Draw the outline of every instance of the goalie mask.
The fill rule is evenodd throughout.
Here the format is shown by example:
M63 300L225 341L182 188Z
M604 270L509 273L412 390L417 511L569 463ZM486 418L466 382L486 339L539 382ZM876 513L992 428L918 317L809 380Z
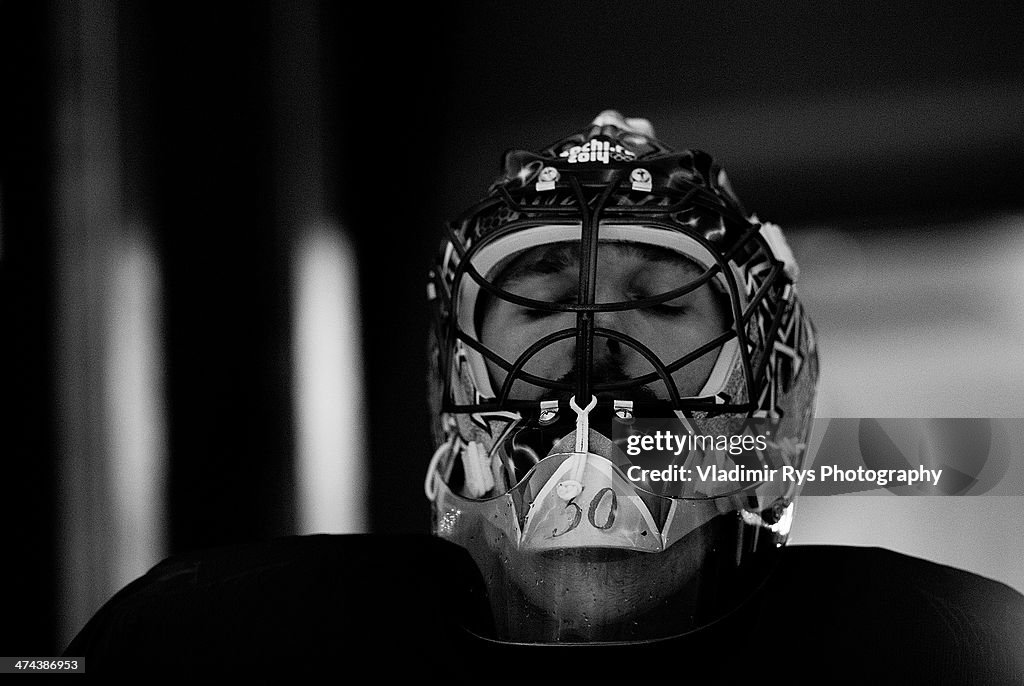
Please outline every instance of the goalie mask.
M535 153L517 150L505 154L502 173L485 198L450 223L427 286L434 316L430 355L436 449L426 477L425 490L433 505L433 532L468 549L484 576L494 625L473 630L505 642L554 643L643 641L679 635L709 624L739 606L764 580L790 531L797 481L783 478L785 468L803 468L818 369L813 330L796 296L797 266L779 228L746 213L713 158L698 150L673 151L655 139L649 123L608 111L584 130Z

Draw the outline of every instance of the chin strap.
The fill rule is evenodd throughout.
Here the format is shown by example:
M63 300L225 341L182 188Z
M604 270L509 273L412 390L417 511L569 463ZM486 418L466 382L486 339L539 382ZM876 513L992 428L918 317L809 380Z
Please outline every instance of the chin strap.
M589 447L589 413L596 406L597 400L596 396L592 396L590 402L585 408L581 408L576 402L575 395L569 401L569 405L577 414L575 445L574 456L570 458L573 462L569 471L570 478L559 483L556 487L557 494L562 500L570 501L581 493L583 489L583 479L588 457Z
M424 483L424 491L427 498L430 502L434 501L437 495L436 480L438 476L438 468L440 461L445 454L450 452L453 446L456 434L452 434L451 438L436 449L429 463Z

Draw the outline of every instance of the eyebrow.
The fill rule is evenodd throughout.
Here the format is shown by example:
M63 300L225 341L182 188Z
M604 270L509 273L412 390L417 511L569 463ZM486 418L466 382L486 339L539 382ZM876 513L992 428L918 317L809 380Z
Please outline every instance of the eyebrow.
M516 256L506 265L500 268L494 280L496 286L504 288L530 276L556 274L571 270L575 272L579 262L579 243L558 243L531 248ZM664 263L683 268L697 276L706 270L688 257L664 247L647 245L626 241L603 242L601 246L612 245L624 250L628 255L637 257L648 263Z
M487 276L495 286L505 290L518 281L533 275L558 274L571 269L575 274L579 261L579 243L568 243L562 242L533 247L513 256L490 271ZM695 278L704 273L706 268L687 256L664 247L625 241L605 241L598 245L611 245L624 249L630 254L651 263L666 263L682 269ZM731 326L733 320L728 298L713 278L709 284L726 327ZM480 331L484 312L495 297L485 290L481 290L474 309L474 322L476 331Z

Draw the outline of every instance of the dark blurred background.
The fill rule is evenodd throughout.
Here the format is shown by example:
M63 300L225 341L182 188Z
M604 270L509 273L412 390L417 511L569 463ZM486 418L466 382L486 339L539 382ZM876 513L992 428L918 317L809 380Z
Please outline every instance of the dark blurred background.
M1017 3L558 3L452 2L441 6L346 3L161 3L75 0L0 4L0 327L0 446L4 544L0 651L9 656L56 654L109 595L169 553L312 531L425 531L428 512L421 485L430 450L424 393L426 318L423 277L444 218L482 195L507 147L540 147L587 124L603 108L650 118L665 143L708 150L722 160L748 209L787 228L803 267L801 290L822 335L822 416L1019 416L1024 398L1024 188L1019 170L1024 162L1024 19ZM797 520L794 541L884 545L979 571L1024 589L1020 568L1022 499L890 499L866 513L863 499L831 498Z

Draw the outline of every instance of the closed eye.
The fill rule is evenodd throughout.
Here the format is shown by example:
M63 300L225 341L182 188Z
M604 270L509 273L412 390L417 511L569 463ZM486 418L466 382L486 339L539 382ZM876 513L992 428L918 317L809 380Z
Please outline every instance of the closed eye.
M691 310L691 303L687 300L683 298L676 299L645 307L644 311L649 312L657 316L666 318L682 316ZM651 293L643 290L631 293L632 299L641 300L657 295L657 293Z
M534 320L539 320L554 315L565 314L561 311L540 309L532 308L522 308L521 312L527 319ZM552 304L564 305L571 304L575 304L576 300L575 296L565 296L553 302Z
M646 309L651 312L659 316L666 317L675 317L685 315L690 309L690 307L686 305L671 305L663 303L661 304L652 306Z

